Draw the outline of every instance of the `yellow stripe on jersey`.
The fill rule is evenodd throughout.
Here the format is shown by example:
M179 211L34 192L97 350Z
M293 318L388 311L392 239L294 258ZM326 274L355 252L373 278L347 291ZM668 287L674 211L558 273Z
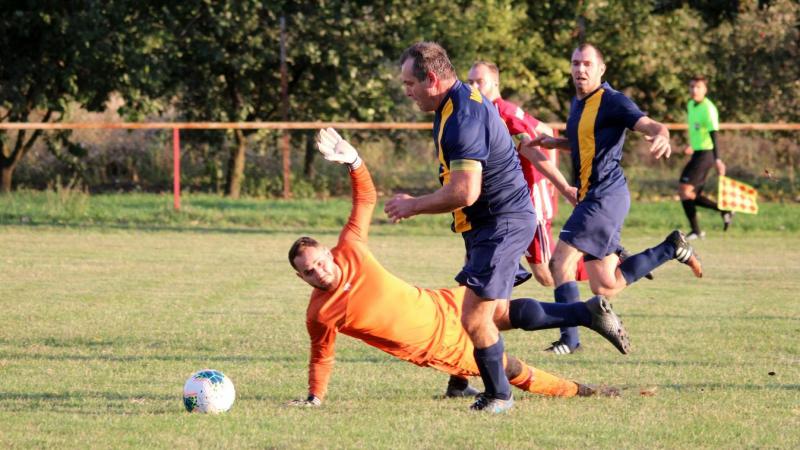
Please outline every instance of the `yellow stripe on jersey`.
M477 103L482 103L483 97L482 97L480 92L477 88L473 87L471 87L471 93L469 98L474 101L479 102Z
M480 161L474 160L464 159L462 160L455 160L451 161L450 166L450 170L453 171L459 170L462 171L475 171L482 172L482 166Z
M450 179L450 170L444 157L441 141L447 120L449 119L453 112L453 104L452 99L448 99L442 109L437 139L438 157L442 170L441 177L442 175L442 184L445 185L449 183Z
M449 184L451 169L447 164L443 152L441 142L446 123L452 114L454 107L452 99L448 99L442 109L437 138L438 156L442 170L441 176L443 185ZM454 222L454 232L461 232L470 231L471 225L467 219L466 214L459 208L453 212ZM473 88L473 93L477 91ZM480 97L479 92L477 97Z
M582 200L588 191L589 187L589 179L592 173L593 166L592 162L596 153L595 138L595 128L596 120L604 91L604 89L601 89L587 100L581 115L578 127L578 138L580 161L580 171L579 175L581 188L578 194L578 199Z

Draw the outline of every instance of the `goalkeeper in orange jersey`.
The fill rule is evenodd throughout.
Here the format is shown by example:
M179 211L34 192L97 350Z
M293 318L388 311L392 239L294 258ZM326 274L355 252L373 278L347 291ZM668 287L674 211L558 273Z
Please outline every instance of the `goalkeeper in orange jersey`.
M355 149L331 128L320 131L317 141L318 148L327 160L347 164L352 182L353 207L350 216L339 237L338 244L330 250L311 238L302 236L290 247L289 260L299 277L314 288L307 311L306 325L311 339L307 398L290 402L296 406L319 406L325 397L334 359L336 335L340 333L353 337L403 360L425 367L431 367L452 375L445 395L452 397L478 394L468 384L467 377L480 375L473 353L473 345L460 320L466 287L429 289L415 287L391 274L378 262L367 246L367 235L377 196L370 174ZM519 329L534 330L567 326L585 326L593 329L611 342L621 353L628 353L630 346L625 329L605 298L597 296L588 301L566 304L544 303L526 298L500 302L493 318L499 330ZM598 389L561 378L529 366L513 356L503 355L503 365L510 384L527 391L544 395L567 397L599 394L614 395L618 392L612 388Z

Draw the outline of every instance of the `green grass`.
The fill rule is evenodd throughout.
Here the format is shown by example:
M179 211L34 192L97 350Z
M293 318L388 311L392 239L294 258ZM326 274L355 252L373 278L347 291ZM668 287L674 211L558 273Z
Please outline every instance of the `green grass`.
M0 225L61 226L106 229L110 227L128 229L218 231L275 231L294 230L299 233L323 230L336 231L345 223L350 206L349 198L283 200L247 198L236 200L205 194L183 195L181 211L174 211L172 195L144 194L115 194L89 195L73 191L46 192L20 191L9 195L0 195ZM731 235L754 231L777 232L800 232L800 203L770 203L762 202L759 215L737 214ZM626 230L662 232L677 227L686 228L686 221L679 201L634 202L626 223ZM381 227L388 223L381 204L375 210L374 221L377 234L424 234L439 235L447 230L450 220L447 215L419 216L398 226ZM721 222L717 214L700 208L700 223L710 231L720 230ZM566 215L562 213L554 223L559 228Z
M535 366L574 379L623 386L624 396L618 399L549 399L518 393L514 410L500 417L470 414L465 400L440 400L447 376L394 359L349 337L341 336L328 400L320 410L295 410L283 406L286 401L306 395L308 341L303 320L309 289L292 274L285 255L298 230L276 231L278 227L224 228L219 221L199 226L180 221L169 231L166 223L137 227L0 226L0 444L0 448L448 448L798 448L800 444L800 301L800 235L793 231L741 231L726 235L713 231L718 224L709 219L709 238L696 244L706 266L706 277L696 281L681 264L670 263L657 271L655 281L642 280L613 301L631 333L634 352L624 357L599 338L584 331L585 352L569 357L550 357L538 352L554 339L556 332L511 332L506 335L507 350ZM461 239L442 230L403 225L417 234L408 236L402 227L377 226L370 247L389 270L414 283L430 287L451 286L462 257ZM187 376L205 366L224 371L235 383L238 396L231 412L218 416L190 415L184 411L179 393ZM625 234L625 244L634 251L653 244L669 231L647 232L658 224L682 218L654 213L650 223ZM107 214L131 226L135 201L127 196ZM528 282L514 294L549 299L552 292ZM264 202L242 201L247 217L263 217ZM330 216L343 204L335 202L313 210ZM335 243L335 232L313 233L329 245ZM656 387L655 397L639 396L640 389ZM156 204L152 197L142 196L142 205ZM634 205L634 219L640 211L652 205ZM96 199L91 197L85 211L93 212ZM164 196L162 214L171 214ZM193 197L186 206L201 209Z

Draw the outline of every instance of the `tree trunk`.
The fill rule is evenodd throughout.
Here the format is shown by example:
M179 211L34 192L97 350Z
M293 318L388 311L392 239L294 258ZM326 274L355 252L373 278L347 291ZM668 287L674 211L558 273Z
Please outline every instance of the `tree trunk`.
M245 157L246 145L246 139L242 130L238 129L234 131L236 146L232 148L229 160L225 192L231 198L236 199L240 198L241 186L244 176Z
M0 160L0 165L3 165L0 169L0 193L5 194L11 192L12 181L12 177L14 169L17 164L10 164L6 165L6 161L4 157L2 162Z

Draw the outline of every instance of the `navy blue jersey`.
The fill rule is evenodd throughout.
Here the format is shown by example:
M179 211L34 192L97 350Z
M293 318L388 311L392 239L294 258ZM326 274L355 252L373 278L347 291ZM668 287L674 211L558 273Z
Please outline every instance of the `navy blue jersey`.
M480 196L474 204L454 211L453 232L466 232L479 225L494 223L497 218L516 216L529 218L534 214L527 185L524 179L514 143L507 128L494 105L481 95L479 91L457 80L435 113L433 128L433 136L440 163L439 177L442 184L449 184L451 170L469 170L469 165L462 164L469 161L480 163L482 172L482 184Z
M575 183L578 189L578 199L582 200L588 196L597 197L627 189L627 184L620 163L627 129L632 129L638 120L644 115L634 102L621 93L615 90L607 83L603 83L598 89L581 100L573 99L566 129L567 137L570 144Z

